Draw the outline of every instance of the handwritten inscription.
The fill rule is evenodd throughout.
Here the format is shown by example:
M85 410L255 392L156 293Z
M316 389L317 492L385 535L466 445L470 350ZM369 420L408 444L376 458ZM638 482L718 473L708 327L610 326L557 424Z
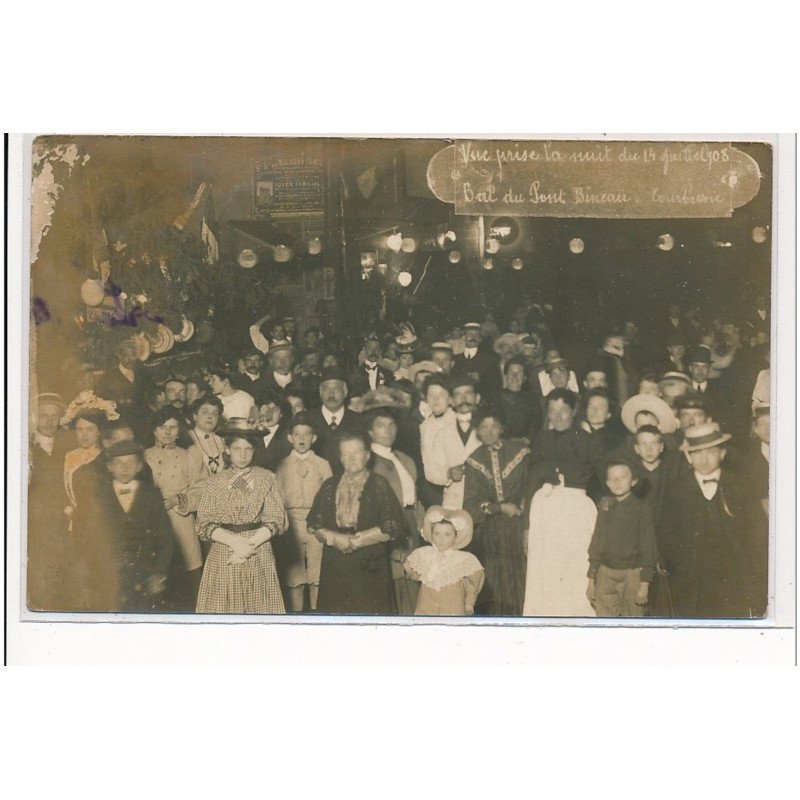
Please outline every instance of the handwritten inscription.
M428 172L429 186L440 199L455 203L457 213L472 214L476 213L566 217L726 217L757 194L761 173L754 159L727 143L699 142L483 141L460 141L433 157Z

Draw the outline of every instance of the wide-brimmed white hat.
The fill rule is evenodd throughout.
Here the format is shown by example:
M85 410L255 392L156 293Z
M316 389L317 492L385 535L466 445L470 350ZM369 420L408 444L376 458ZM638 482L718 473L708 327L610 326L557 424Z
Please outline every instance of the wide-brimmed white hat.
M628 399L623 405L621 411L621 419L626 428L633 433L637 431L635 420L638 413L645 411L654 415L658 421L658 428L664 434L673 433L677 427L677 421L673 411L664 400L654 395L644 394L638 394Z
M441 506L431 506L427 511L423 520L422 537L431 544L432 527L435 523L447 520L452 524L456 532L456 537L452 549L462 549L471 542L473 533L473 523L472 518L468 512L462 510L446 509Z

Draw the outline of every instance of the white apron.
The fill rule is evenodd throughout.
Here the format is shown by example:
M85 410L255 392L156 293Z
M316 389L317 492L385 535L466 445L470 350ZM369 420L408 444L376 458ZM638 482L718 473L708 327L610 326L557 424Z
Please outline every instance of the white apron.
M597 512L596 506L582 489L546 484L535 493L530 507L528 544L526 589L523 610L523 616L595 616L594 611L586 597L588 562L588 549L593 533Z

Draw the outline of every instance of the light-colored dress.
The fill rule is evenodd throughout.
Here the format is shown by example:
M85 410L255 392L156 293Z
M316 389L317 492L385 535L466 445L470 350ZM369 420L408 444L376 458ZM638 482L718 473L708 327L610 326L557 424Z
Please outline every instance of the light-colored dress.
M277 478L288 519L289 533L275 543L276 558L282 585L291 588L307 585L318 585L322 555L324 546L313 534L308 532L306 521L316 495L324 482L333 475L329 462L310 451L302 456L292 449L291 454L281 462L277 469Z
M262 468L252 467L245 470L229 469L210 478L204 490L197 513L197 533L200 539L210 541L214 530L219 527L237 535L248 536L259 527L270 526L276 534L282 533L285 526L285 514L281 496L274 474ZM255 553L242 564L228 564L232 551L224 544L213 541L205 564L198 597L197 611L201 613L259 613L272 614L285 612L271 542L267 541L258 547Z
M173 444L165 447L157 445L144 451L145 460L152 470L154 482L164 498L174 495L186 494L190 485L190 477L188 453L185 449ZM202 567L202 558L199 540L195 531L195 516L188 510L188 506L179 509L177 505L167 511L175 538L181 554L185 570L191 571Z
M416 604L415 615L466 616L467 608L474 609L476 600L484 582L484 570L477 558L471 553L452 549L441 551L432 546L424 546L413 551L405 562L407 572L412 579L420 581L421 585Z

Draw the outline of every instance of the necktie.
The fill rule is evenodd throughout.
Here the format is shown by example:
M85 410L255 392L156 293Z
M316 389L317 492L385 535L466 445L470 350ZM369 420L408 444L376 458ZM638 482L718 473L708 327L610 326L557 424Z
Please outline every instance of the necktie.
M116 493L118 496L130 494L133 491L130 489L118 489Z
M702 479L702 483L705 484L713 484L711 483L717 484L719 483L718 479L710 478L706 479Z
M330 429L330 430L335 431L338 426L338 424L336 418L337 417L333 417L329 425Z

